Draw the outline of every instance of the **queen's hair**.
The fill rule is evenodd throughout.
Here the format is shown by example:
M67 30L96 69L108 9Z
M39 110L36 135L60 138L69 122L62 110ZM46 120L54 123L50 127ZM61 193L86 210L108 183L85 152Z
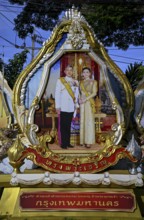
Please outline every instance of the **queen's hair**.
M85 69L89 70L90 74L91 73L91 69L88 67L83 67L82 70L83 72Z

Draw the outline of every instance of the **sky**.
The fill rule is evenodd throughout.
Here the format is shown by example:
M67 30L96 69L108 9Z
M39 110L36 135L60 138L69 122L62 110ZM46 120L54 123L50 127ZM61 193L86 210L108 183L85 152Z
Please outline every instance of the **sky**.
M28 36L25 41L19 38L17 34L14 30L14 23L13 19L18 15L21 10L21 6L12 5L7 1L9 0L1 0L0 3L0 56L4 61L7 64L8 60L13 58L14 54L19 53L23 50L15 47L15 45L22 46L25 42L27 47L32 47L32 43L31 36ZM144 47L140 46L139 47L131 46L130 46L128 50L124 51L119 49L115 47L106 47L111 58L124 73L130 63L139 62L143 62L144 65ZM49 37L50 33L49 31L44 31L40 29L36 29L35 33L39 35L41 37L42 41L44 41ZM30 48L29 51L29 56L26 65L28 65L31 60L32 54L31 56L32 52ZM36 43L35 47L40 49L42 47L41 45ZM35 56L38 52L38 49L35 50Z

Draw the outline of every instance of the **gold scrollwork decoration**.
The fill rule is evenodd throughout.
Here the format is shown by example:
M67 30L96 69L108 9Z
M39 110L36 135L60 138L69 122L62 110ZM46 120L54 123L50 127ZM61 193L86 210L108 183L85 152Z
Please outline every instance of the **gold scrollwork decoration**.
M17 135L17 137L15 141L9 149L8 152L9 161L11 162L9 162L13 167L15 172L19 172L19 169L20 167L23 163L23 161L17 162L18 160L21 156L23 151L24 151L24 147L22 143L21 142L21 135Z

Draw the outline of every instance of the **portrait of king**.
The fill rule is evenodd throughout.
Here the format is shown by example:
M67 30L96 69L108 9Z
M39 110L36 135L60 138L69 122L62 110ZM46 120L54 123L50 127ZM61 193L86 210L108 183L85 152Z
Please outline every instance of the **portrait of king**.
M63 19L54 29L50 37L45 43L36 57L20 75L14 88L14 96L13 105L17 121L28 143L28 146L37 146L45 149L44 153L51 154L51 153L63 155L84 157L91 154L101 152L110 146L118 146L126 129L133 104L133 98L131 95L131 88L128 81L122 72L114 62L109 57L103 45L97 38L93 30L82 15L75 9L71 9L71 13L67 11Z

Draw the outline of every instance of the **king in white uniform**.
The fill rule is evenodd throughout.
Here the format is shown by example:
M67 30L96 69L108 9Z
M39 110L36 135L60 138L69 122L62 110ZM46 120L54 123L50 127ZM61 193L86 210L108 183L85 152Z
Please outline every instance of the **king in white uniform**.
M72 66L67 66L65 70L66 77L62 77L57 80L55 94L55 104L57 113L60 114L60 123L61 143L61 148L66 149L69 147L73 147L70 144L70 135L71 123L73 116L74 112L76 112L76 108L78 107L78 94L79 96L78 87L78 81L73 79L72 77L73 75L73 70Z

